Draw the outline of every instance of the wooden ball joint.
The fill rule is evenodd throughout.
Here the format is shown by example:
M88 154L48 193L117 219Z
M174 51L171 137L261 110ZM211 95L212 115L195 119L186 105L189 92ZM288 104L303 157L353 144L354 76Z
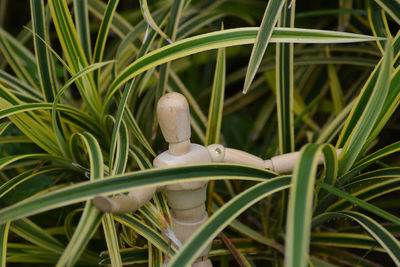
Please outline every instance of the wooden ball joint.
M284 173L292 171L299 152L286 154L274 157L269 160L265 160L240 150L226 148L218 144L213 144L207 147L190 143L191 132L189 107L186 98L181 94L173 92L165 95L159 100L157 107L157 114L161 130L165 139L169 144L169 149L156 157L152 163L155 168L188 164L219 162L243 164L261 168L266 168L279 173ZM103 212L120 213L134 212L152 198L156 191L163 190L171 210L173 232L182 244L207 220L208 216L205 209L207 181L197 181L173 184L158 188L154 187L130 191L130 194L109 198L100 196L93 198L93 204ZM197 267L211 267L212 263L207 257L210 246L203 251L201 255L192 266Z

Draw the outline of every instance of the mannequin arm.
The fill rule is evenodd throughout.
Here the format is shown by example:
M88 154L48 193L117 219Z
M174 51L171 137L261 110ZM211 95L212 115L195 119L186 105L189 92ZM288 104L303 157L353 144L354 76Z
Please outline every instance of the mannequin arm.
M131 191L128 195L121 195L110 198L101 196L96 196L92 201L95 207L104 212L115 213L120 213L118 214L125 213L134 212L146 203L152 198L156 191L157 187L151 187L147 188L144 188Z
M270 160L264 160L258 157L243 151L229 148L226 148L221 145L213 144L207 147L213 162L233 163L253 166L255 167L268 169L280 173L285 173L292 172L294 168L297 159L299 155L299 152L294 152L280 155L272 157ZM318 162L318 164L323 164L323 158L321 157ZM336 150L337 155L339 155L341 151L341 148Z

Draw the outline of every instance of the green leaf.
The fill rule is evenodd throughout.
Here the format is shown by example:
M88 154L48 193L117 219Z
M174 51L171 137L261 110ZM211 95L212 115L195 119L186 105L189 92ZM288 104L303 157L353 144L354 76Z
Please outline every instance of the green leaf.
M111 175L118 174L122 173L126 165L129 145L129 141L126 126L122 125L122 120L127 103L129 95L131 91L133 84L133 80L125 85L124 92L118 106L117 112L112 134L110 150L109 155L109 167L112 171L111 170ZM114 158L118 159L115 169L114 166ZM121 134L124 134L126 142L123 142ZM121 132L120 133L121 129L126 131ZM115 171L119 169L118 173ZM117 144L119 148L117 150Z
M375 36L381 37L385 37L390 36L390 32L384 11L374 2L369 0L368 5L369 3L368 10L368 18L373 32ZM383 40L381 40L377 42L377 43L382 53L384 52L384 46L385 44Z
M294 152L294 135L293 112L293 89L294 91L293 62L294 58L293 51L293 44L277 43L276 48L276 92L277 114L279 138L280 154ZM294 27L295 7L295 1L281 1L285 3L282 9L282 13L278 21L278 27ZM256 59L259 57L255 55ZM261 59L263 55L259 56ZM258 66L255 70L257 71Z
M32 26L36 60L38 62L37 66L41 87L42 93L46 102L52 102L56 93L56 87L55 74L53 71L53 63L50 54L46 45L42 40L48 41L43 1L37 0L31 0L30 2L31 8Z
M59 0L49 0L49 5L54 24L66 59L71 69L74 73L78 72L81 68L87 66L87 60L79 41L78 36L74 27L73 21L66 2Z
M104 15L103 15L101 24L98 33L94 50L93 58L93 62L96 63L101 62L103 59L104 51L106 42L108 35L109 30L112 20L114 12L115 13L119 0L110 0L112 1L108 1L106 9ZM96 70L94 74L94 79L98 87L99 83L100 75L100 70Z
M7 224L0 225L0 267L5 267L6 265L7 246L10 223L5 223Z
M88 66L88 63L74 26L73 21L66 2L61 0L49 0L49 6L55 27L62 49L64 55L73 75L84 69ZM93 117L100 121L99 117L101 108L101 98L91 75L82 77L78 82L77 85L81 95L89 109Z
M372 130L378 116L384 103L389 88L393 53L392 47L390 42L386 43L385 52L382 63L374 88L370 97L364 108L360 117L349 137L346 141L339 159L339 168L340 174L342 174L349 170L359 156L362 151L364 144Z
M382 66L382 58L375 67L362 89L360 94L357 98L356 102L341 133L337 142L337 147L343 147L345 143L349 138L352 131L359 120L371 95L377 79L379 73ZM383 115L390 108L386 106L396 107L397 101L385 101L384 107L378 120L374 128L376 128L381 122L386 125ZM395 55L400 53L400 34L398 34L393 41L393 51ZM389 90L388 97L392 95L392 91L394 96L389 98L393 99L393 98L397 99L399 87L395 82L390 85L396 86ZM397 90L393 89L397 87Z
M68 122L73 125L80 127L84 129L90 129L94 132L101 132L98 126L91 121L91 118L84 113L78 110L73 107L64 105L58 105L56 109L57 112L62 112L62 116L68 118ZM28 112L38 110L36 111L50 110L54 107L52 103L33 103L31 104L26 104L14 105L4 109L0 111L0 119L2 119L16 114Z
M367 156L355 163L353 168L339 178L341 184L345 184L349 182L354 176L366 168L380 159L387 156L397 152L400 151L400 142L396 142L394 143L389 145Z
M172 43L172 41L159 27L154 20L152 16L148 7L147 0L139 0L141 11L143 16L147 22L150 27L166 40L170 43Z
M59 259L56 266L74 266L90 240L96 231L101 221L102 214L98 209L94 207L91 201L87 201L84 210L77 227L67 246ZM100 147L96 139L90 133L82 133L84 134L79 134L87 149L89 155L90 167L90 180L93 181L103 178L103 159Z
M207 146L211 144L216 144L220 143L220 139L222 118L223 114L222 114L224 102L225 90L226 63L225 54L225 48L218 49L216 68L215 68L214 79L211 96L210 103L206 136L206 141L204 145Z
M78 37L85 54L88 62L91 62L92 58L92 51L91 46L90 31L89 27L90 25L89 21L88 6L87 0L75 0L73 1L74 7L74 12L77 31Z
M42 212L48 210L88 200L98 195L107 195L124 192L142 187L171 184L180 182L204 180L233 179L260 181L276 176L276 174L269 171L245 166L229 164L200 164L196 165L164 168L147 170L128 173L121 175L112 176L100 180L84 182L72 185L68 187L53 191L32 199L26 200L0 210L0 224L13 220ZM100 164L94 162L91 164Z
M361 184L370 179L374 179L391 178L395 178L399 176L400 176L400 168L398 167L390 167L392 168L379 169L364 173L357 176L352 179L352 183L348 185L350 185L359 183Z
M145 169L149 169L152 168L152 164L148 158L145 155L141 149L136 146L131 145L129 151L130 154L135 160L141 170Z
M13 122L8 121L10 122L4 122L0 124L0 136L3 135L3 134L12 123Z
M25 54L22 54L23 57L21 59L18 55L17 52L7 36L4 31L0 31L0 50L2 54L18 78L30 86L34 88L38 91L40 91L39 87L36 81L35 73L33 73L23 65L24 60L29 61L29 57ZM37 65L33 64L35 67ZM23 49L19 49L23 51Z
M331 250L335 247L344 248L368 250L384 252L384 250L380 248L379 244L372 238L367 234L362 234L343 232L345 233L337 232L314 232L311 237L312 238L311 243L314 247L318 247L321 248L322 246L326 247ZM323 215L328 215L332 219L339 219L335 213L326 213Z
M330 193L335 195L347 201L360 207L361 208L366 210L385 219L398 225L400 225L400 218L391 214L380 208L360 199L337 188L326 184L322 182L317 180L315 185L317 185ZM318 215L318 210L316 212Z
M66 144L66 142L59 126L59 123L57 119L57 114L56 110L57 110L58 103L60 100L65 91L71 87L69 86L82 77L93 71L110 63L111 63L111 61L107 61L105 62L92 64L81 70L72 76L59 91L56 96L53 102L51 116L52 114L52 122L55 135L60 148L64 156L68 155L69 153L68 148ZM87 99L87 102L90 102L90 99Z
M116 221L133 229L142 236L146 238L148 240L156 247L165 253L167 253L168 250L170 254L175 254L175 251L173 247L169 247L168 243L164 236L163 236L148 226L143 222L136 218L131 215L115 215L114 217Z
M43 98L40 92L36 91L34 88L27 84L22 80L21 80L14 76L9 74L6 72L2 70L0 70L0 80L7 86L16 90L20 93L35 100L35 102L39 102L43 100L42 98Z
M193 33L207 25L216 21L222 17L226 17L226 14L221 12L217 12L214 10L209 10L206 12L201 12L198 14L192 14L196 16L194 16L190 18L181 25L179 26L176 38L178 40L185 38L189 36Z
M286 1L282 0L269 0L268 3L255 41L250 58L247 70L244 84L243 89L243 93L247 92L252 82L261 62L271 38L274 28L280 16L281 11L283 6Z
M350 102L337 116L335 116L334 120L328 123L326 127L322 129L318 139L314 142L319 144L326 143L331 143L332 140L338 135L340 131L343 127L353 106L354 102Z
M400 95L400 68L397 68L394 74L391 78L389 90L384 105L374 126L373 130L364 146L363 150L367 149L370 145L376 138L385 126L389 120L396 110L399 105Z
M386 179L375 183L371 185L358 190L352 190L351 195L361 200L365 201L365 202L375 198L380 197L391 192L396 191L400 189L400 179L390 179L388 180ZM345 210L351 208L353 205L346 200L341 199L327 208L327 211ZM351 186L354 187L355 185Z
M37 74L36 71L37 70L36 65L35 57L31 51L22 44L20 40L14 37L2 28L0 28L0 35L5 38L9 47L12 51L12 52L16 57L17 61L22 62L25 64L26 69L32 71L31 75L34 75L31 77L36 77ZM5 62L3 63L8 63L9 65L9 62ZM40 88L36 87L34 88L38 89Z
M358 212L347 211L345 212L341 212L332 214L333 216L340 217L346 217L356 221L358 223L374 237L390 256L396 265L400 265L400 242L389 232L384 228L377 222L371 218ZM326 218L320 217L316 223L320 224L325 220L330 217L331 214L323 215Z
M117 76L107 92L104 102L105 106L104 112L109 105L112 97L121 85L141 73L161 64L193 54L218 48L255 43L254 42L259 28L239 28L235 29L225 30L200 35L175 42L174 43L155 50L138 59L128 66ZM331 43L354 42L378 40L370 36L348 33L329 31L303 29L295 28L291 29L281 28L275 28L270 40L270 42L316 43Z
M58 148L56 139L48 124L42 121L40 117L36 116L35 118L32 114L19 113L8 118L13 122L13 124L16 126L30 139L37 145L49 153L55 155L61 154ZM1 109L10 108L14 105L3 98L0 98L0 105ZM0 85L0 94L6 94L7 90ZM14 96L8 95L6 97L12 97ZM14 97L13 102L17 100Z
M200 254L205 247L232 221L253 204L260 200L277 192L287 189L290 185L290 177L284 176L286 177L277 177L267 181L263 182L251 187L235 197L223 206L196 231L178 252L169 264L170 267L189 266Z
M64 251L58 261L56 266L74 266L74 265L84 251L84 250L91 238L97 230L97 229L101 221L102 213L89 202L88 201L85 206L84 211L79 221L79 223L73 235Z
M39 171L35 171L29 170L22 173L12 178L8 181L0 185L0 198L4 197L7 193L16 187L20 184L36 176L48 173L56 172L62 170L61 168L44 168Z
M375 0L375 2L379 4L397 23L398 24L400 25L400 3L396 0L395 1L391 0Z
M156 156L156 154L141 130L141 129L137 123L133 115L129 109L126 109L124 113L124 119L126 124L129 129L145 149L149 152L154 156Z
M337 71L334 65L330 64L327 65L327 69L330 85L330 87L332 98L336 116L337 114L338 116L343 109L344 107L344 101L343 92L338 75Z
M111 28L118 36L122 38L130 32L133 28L131 24L124 17L118 13L115 13L112 21ZM97 0L88 0L88 7L90 11L93 15L99 19L102 19L106 9L106 5L103 1Z
M28 219L23 219L12 222L11 227L11 231L26 240L44 249L48 252L51 252L59 254L63 251L64 245L59 241L49 234L43 229Z
M116 228L112 214L104 214L102 220L102 224L109 254L112 267L113 266L121 266L122 262L118 239L118 234L117 236Z
M335 162L336 158L329 156L336 152L331 145L325 145L307 144L300 152L293 174L292 186L289 193L289 200L287 214L287 219L285 243L285 262L286 266L307 266L311 227L312 209L314 194L314 186L316 173L318 164L318 160L322 150L326 156L326 173L334 177L337 170Z

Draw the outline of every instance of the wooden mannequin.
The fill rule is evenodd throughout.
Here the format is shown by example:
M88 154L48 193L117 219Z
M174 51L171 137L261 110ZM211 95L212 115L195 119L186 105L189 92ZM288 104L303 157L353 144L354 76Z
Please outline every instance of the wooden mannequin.
M274 157L269 160L265 160L240 150L226 148L218 144L214 144L207 147L190 143L191 132L189 107L186 98L178 93L168 93L159 100L157 107L157 114L161 130L165 139L169 144L169 149L156 157L153 163L155 168L188 164L219 162L244 164L262 168L266 168L279 173L283 173L292 171L299 152L291 153ZM208 216L205 209L207 181L197 181L173 184L162 187L153 187L131 191L128 195L117 196L112 198L98 196L93 199L94 205L103 212L120 213L134 212L151 199L156 191L163 190L171 210L173 232L182 244L207 220ZM211 261L207 257L210 245L201 255L192 266L197 267L212 267Z

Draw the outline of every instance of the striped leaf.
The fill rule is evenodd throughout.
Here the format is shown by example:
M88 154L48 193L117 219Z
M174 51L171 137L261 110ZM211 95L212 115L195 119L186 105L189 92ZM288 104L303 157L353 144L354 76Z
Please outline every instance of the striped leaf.
M116 215L114 217L116 221L133 229L142 236L146 238L148 240L156 247L165 253L169 252L171 255L175 254L174 248L172 247L170 248L167 241L164 236L163 236L154 230L138 219L134 217L131 215Z
M372 179L392 178L397 178L400 174L400 168L398 167L390 167L392 168L379 169L361 174L353 178L352 181L353 181L349 186L363 183L365 181Z
M12 51L13 54L17 56L18 61L23 62L25 65L26 69L32 71L31 75L32 74L36 75L36 69L37 71L35 57L31 51L27 48L15 37L14 37L2 28L0 28L0 35L7 40L7 43ZM3 62L6 63L11 64L8 62ZM4 65L1 66L4 67Z
M224 164L200 164L198 165L179 167L175 167L138 171L115 176L111 176L105 179L93 181L84 182L51 192L36 198L20 202L16 204L0 210L0 223L4 223L8 221L28 216L52 209L88 200L98 195L107 195L125 192L142 187L171 184L186 181L210 180L227 179L236 179L258 181L262 181L277 175L268 171L255 168L238 165Z
M67 246L59 259L56 266L73 266L77 261L79 257L83 252L88 243L100 224L102 215L98 209L94 207L92 203L87 201L84 210L77 227ZM84 133L79 135L85 145L89 155L90 167L90 180L93 181L103 178L103 159L100 147L96 139L90 133Z
M389 120L394 113L399 104L400 96L400 70L398 67L393 75L392 75L390 83L389 91L383 106L372 132L368 138L367 142L364 145L364 150L372 143L382 130Z
M352 177L360 172L372 164L381 159L384 157L397 152L400 151L400 142L396 142L394 143L389 145L367 156L355 163L353 168L348 172L339 178L341 183L344 184L350 181Z
M61 0L49 0L49 6L55 27L64 55L73 75L77 73L88 66L86 56L81 45L76 31L74 26L73 21L66 2ZM78 88L83 99L86 99L85 103L88 107L94 118L98 118L101 107L101 101L100 96L94 84L93 78L89 75L88 77L84 77L78 81Z
M23 133L37 145L50 154L57 155L62 154L58 148L54 134L49 126L44 124L38 117L34 118L27 114L23 113L19 113L19 114L9 117L13 124L17 126ZM12 107L11 103L1 98L0 99L0 107L3 109ZM2 89L0 84L0 90Z
M20 161L32 160L37 161L44 160L48 160L57 163L62 164L65 169L69 168L68 167L72 168L73 167L70 161L63 158L46 154L42 153L44 154L27 154L15 155L3 157L0 160L0 169L3 169L9 167L10 165Z
M7 247L8 235L9 231L10 223L5 223L7 224L0 225L0 267L5 267L6 265Z
M224 48L218 49L216 68L215 66L214 80L211 95L210 103L206 136L206 141L204 145L207 146L211 144L216 144L220 143L220 139L222 118L223 104L224 104L225 88L226 65L225 52Z
M101 212L96 208L88 201L85 206L84 211L79 221L79 223L74 233L67 246L58 260L56 266L73 266L78 260L93 235L96 231L101 221Z
M94 124L90 117L86 114L73 107L65 105L57 105L56 111L61 113L63 117L64 116L69 118L69 123L78 126L85 129L90 129L94 132L101 132L101 131L98 125ZM31 111L35 111L52 110L53 108L53 103L45 103L41 103L23 104L10 106L9 108L5 108L0 111L0 119L6 118L10 116Z
M315 181L317 185L330 193L335 195L353 204L358 206L363 209L381 217L389 221L398 225L400 225L400 218L391 214L380 208L367 202L362 200L335 187L331 186L319 181ZM316 214L320 214L319 209L323 209L319 205L317 211L316 209Z
M52 102L56 93L56 89L55 74L53 71L53 63L50 54L46 45L42 40L48 41L47 32L44 9L44 5L43 1L37 0L30 0L31 9L31 13L33 29L33 34L35 51L36 61L38 62L37 66L41 87L42 93L46 102Z
M226 61L225 48L219 48L217 55L217 61L215 69L214 78L209 108L208 120L204 145L207 146L213 144L220 144L221 127L222 121L225 92L226 66ZM211 210L212 199L215 183L214 181L210 181L207 191L208 199L208 205L207 210Z
M74 27L73 21L66 2L59 0L53 0L49 1L49 5L54 24L66 59L71 69L74 73L78 72L81 68L87 66L87 60L81 45L80 44L78 36Z
M82 48L86 56L88 62L92 62L92 55L91 40L90 36L88 6L87 0L75 0L73 1L74 7L74 14L77 32Z
M359 120L368 101L374 87L380 71L382 64L382 59L375 67L370 76L366 82L359 96L341 133L338 140L337 145L339 147L343 147L345 143L348 139L353 129ZM376 135L382 128L386 123L390 116L394 111L393 108L397 107L398 103L392 99L397 99L399 95L400 86L393 81L399 79L399 75L395 75L392 81L390 90L387 97L388 99L384 104L376 123L374 127L374 131L371 137ZM395 38L392 43L393 47L393 51L395 55L400 53L400 33ZM370 139L366 145L371 142Z
M113 215L111 214L104 214L102 219L102 223L104 234L106 241L108 250L110 257L110 261L113 267L114 266L121 266L122 264L121 254L120 252L118 236L116 232L116 228Z
M4 31L0 31L0 50L5 59L16 75L21 81L36 89L34 90L40 91L36 78L35 73L30 72L23 64L24 60L29 61L29 57L25 54L22 54L23 58L20 58L11 43ZM37 65L33 64L35 67ZM24 49L19 49L22 50Z
M239 28L235 29L219 31L200 35L182 40L155 50L140 58L125 68L116 78L107 92L104 102L107 107L110 103L112 97L121 85L141 73L154 67L175 59L178 59L193 54L218 48L255 43L254 42L258 32L258 28ZM271 36L270 42L316 43L340 43L370 41L377 39L370 36L355 34L320 30L276 28Z
M294 152L294 141L293 108L293 84L294 80L293 73L293 43L276 43L276 93L277 113L280 151L281 154L286 153ZM278 21L278 27L294 27L295 7L295 1L281 1L285 3L282 9L282 13ZM262 58L263 54L259 57Z
M124 118L128 128L133 134L144 148L152 155L155 156L156 154L149 143L149 142L146 138L143 133L130 110L126 109L124 113Z
M326 174L334 176L335 172L335 157L330 157L334 151L332 146L328 145L323 145L309 144L302 148L293 173L293 177L292 186L289 193L289 200L287 214L286 234L285 243L285 262L286 266L307 266L310 237L312 210L315 179L319 157L322 151L326 157Z
M141 11L143 16L147 22L150 27L166 40L170 43L172 43L172 41L159 27L154 20L150 12L147 2L147 0L139 0Z
M176 38L178 40L185 38L189 36L193 33L205 26L221 18L226 16L226 14L220 12L216 12L213 10L211 10L207 12L202 12L198 14L193 14L196 15L186 21L181 25L179 26Z
M126 126L122 126L122 120L128 99L130 93L133 85L133 80L126 84L126 85L120 102L118 108L114 125L112 134L110 150L109 155L109 167L111 170L111 175L118 174L122 173L126 164L129 145L129 141ZM116 161L116 169L114 166L115 158L119 160ZM125 142L123 142L122 135L126 136L125 137ZM121 129L126 130L120 133ZM118 150L116 148L118 144Z
M385 250L390 256L396 265L400 265L400 242L389 232L377 222L371 218L358 212L346 211L347 212L342 212L331 214L330 213L323 215L316 220L315 224L319 224L328 219L334 217L343 217L351 219L355 221L361 225L364 229L370 233L373 237Z
M104 52L105 46L113 15L115 13L119 0L110 0L112 1L108 1L108 2L104 15L103 15L101 24L98 33L94 50L93 57L93 62L96 63L101 62L103 59ZM94 79L98 88L99 85L100 75L100 70L98 70L94 72Z
M349 170L361 153L365 142L373 128L374 125L383 106L389 88L393 53L392 47L390 42L387 42L384 56L380 70L373 90L356 125L345 143L341 154L339 158L339 168L340 174L342 174Z
M69 79L65 85L61 88L60 89L55 98L52 107L52 113L51 111L52 118L52 122L55 135L60 149L65 156L69 154L68 148L66 144L66 142L59 126L59 123L57 119L57 111L56 113L58 103L66 90L76 81L91 72L110 63L110 61L107 62L97 63L90 65L87 67L79 71ZM87 102L90 102L90 99L87 99Z
M373 0L382 7L392 18L394 20L400 25L400 3L396 0L395 1L389 0Z
M3 135L3 134L12 123L10 122L4 122L0 124L0 136Z
M62 243L49 234L43 229L28 219L22 219L12 222L10 227L11 231L26 240L44 249L49 253L51 252L54 253L59 254L63 251L64 247Z
M2 82L8 87L18 91L19 93L24 95L24 96L28 97L34 101L32 102L38 102L42 101L42 97L41 93L35 90L34 88L27 84L23 81L14 76L9 74L2 70L0 70L0 81Z
M389 30L385 14L382 8L379 7L375 2L371 1L369 1L368 14L368 18L372 29L375 36L383 37L390 36L390 30ZM382 53L383 53L384 45L384 41L382 40L377 42L378 46Z
M373 199L398 190L400 189L400 179L390 179L388 180L386 179L381 181L377 182L370 186L365 187L361 189L352 191L351 195L360 199L366 202ZM351 208L352 204L342 199L333 204L327 208L327 211L345 210ZM353 187L356 185L354 183Z
M129 154L133 157L136 162L141 170L148 169L152 168L152 165L150 161L146 156L141 149L136 146L132 146L131 144L129 151Z
M222 207L197 230L190 238L169 264L169 267L188 266L195 261L195 260L212 240L214 238L232 221L244 211L256 202L277 192L287 189L290 185L290 177L278 177L267 181L263 182L251 187L234 198Z
M315 246L315 247L320 246L325 246L330 248L328 249L333 249L334 247L345 248L360 249L370 251L368 250L375 251L384 252L384 250L380 248L379 244L372 238L368 234L343 233L333 232L329 233L323 232L317 232L312 234L311 244ZM332 212L331 215L331 219L339 219Z
M120 14L119 13L115 13L112 21L111 28L118 36L122 38L130 32L133 28L131 24ZM88 6L89 10L93 15L99 19L102 19L106 9L106 5L103 1L99 0L88 0Z
M254 44L250 58L247 70L244 84L243 89L243 93L247 92L253 80L261 62L271 38L274 28L280 16L281 11L283 6L286 1L282 0L272 0L268 2L268 3ZM289 17L289 21L291 20Z
M22 173L14 177L8 181L0 185L0 198L4 197L8 192L12 190L19 185L24 182L39 175L52 173L53 172L57 172L61 170L61 168L44 168L39 171L35 171L29 170Z

